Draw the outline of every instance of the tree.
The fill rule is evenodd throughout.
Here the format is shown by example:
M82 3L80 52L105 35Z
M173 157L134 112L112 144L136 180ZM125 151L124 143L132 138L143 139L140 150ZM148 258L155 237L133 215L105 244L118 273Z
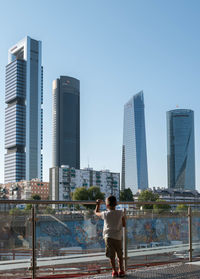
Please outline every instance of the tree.
M82 201L96 201L98 199L102 199L103 201L105 194L101 192L99 187L97 186L92 186L87 189L84 187L76 188L72 196L72 198L75 202L75 200ZM83 205L87 208L95 209L95 205Z
M159 195L152 192L153 191L148 190L144 190L139 194L138 199L138 201L145 202L149 202L149 201L153 202L158 200L159 199ZM145 209L153 209L153 205L151 204L149 205L144 205L142 206L144 210Z
M96 201L97 199L104 200L105 196L105 194L101 192L99 187L97 186L92 186L88 188L88 196L90 201ZM87 208L94 209L95 209L95 205L87 205Z
M153 207L153 209L155 213L159 213L168 212L171 208L172 207L168 204L154 204ZM160 202L164 200L159 199L157 200L156 201L156 202Z
M101 192L99 187L97 186L92 186L88 188L88 192L89 200L94 201L96 201L98 199L104 200L105 194Z
M31 199L34 200L41 200L41 197L37 194L35 194L31 196Z
M179 212L187 212L188 208L189 207L185 204L179 204L178 206L177 204L176 211Z
M32 195L30 200L41 200L41 197L37 194L33 194L35 195ZM27 204L25 210L31 210L32 209L32 205L31 204ZM38 208L38 207L37 206L37 208Z
M9 210L9 212L10 215L17 215L15 216L20 215L21 215L23 211L16 207Z
M134 201L133 194L130 188L126 188L128 189L124 189L123 191L120 191L120 201Z
M80 201L84 200L88 200L88 192L86 188L84 187L78 187L80 188L76 188L72 195L72 200L82 200Z

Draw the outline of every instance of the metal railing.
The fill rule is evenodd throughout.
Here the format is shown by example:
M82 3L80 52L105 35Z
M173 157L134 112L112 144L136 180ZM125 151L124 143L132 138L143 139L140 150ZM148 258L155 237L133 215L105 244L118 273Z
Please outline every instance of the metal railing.
M0 200L0 204L11 204L9 205L16 204L14 205L21 204L32 204L31 212L31 216L29 219L31 223L31 232L32 244L31 251L32 249L31 261L31 265L30 269L32 274L32 279L38 278L36 276L38 265L37 267L36 244L36 233L37 213L36 215L37 210L37 206L52 205L63 205L67 207L76 206L95 205L95 202L89 201L53 201L31 200ZM188 260L191 262L193 259L193 250L192 223L192 207L196 206L200 206L200 202L185 202L187 201L179 202L168 202L161 201L157 202L119 202L118 205L134 206L135 208L130 210L133 213L135 209L137 214L140 210L139 207L147 205L164 205L162 204L175 205L184 204L188 206L187 214L183 215L187 217L188 229L188 245L187 243L183 245L185 250L188 250L189 254ZM128 268L128 264L129 254L133 253L134 255L135 250L128 249L127 227L125 227L123 233L124 260L124 265L126 270ZM150 254L145 248L141 251L139 256L141 256L143 252L148 254L154 255L154 249L158 253L160 247L155 247L151 249ZM127 214L129 209L124 208L124 214L127 219L131 217ZM165 247L161 249L168 251L170 249ZM99 257L101 258L103 253L99 253ZM89 256L87 261L90 261Z

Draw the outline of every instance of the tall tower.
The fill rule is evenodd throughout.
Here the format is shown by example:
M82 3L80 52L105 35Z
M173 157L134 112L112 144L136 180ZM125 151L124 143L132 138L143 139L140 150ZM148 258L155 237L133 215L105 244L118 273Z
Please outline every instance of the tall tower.
M168 175L168 188L178 189L182 189L195 190L195 155L194 132L194 113L192 110L184 109L175 109L167 112L167 153Z
M76 169L80 169L80 84L79 80L71 77L65 76L60 76L60 78L53 81L53 167L60 167L63 165L67 165Z
M122 173L121 190L124 190L126 188L130 188L134 195L139 189L143 190L148 188L148 176L147 163L146 140L145 126L144 103L143 93L142 91L132 97L124 106L124 119L123 136L122 159Z
M43 112L42 108L43 100L43 69L41 65L41 41L37 41L27 36L8 50L8 64L6 67L6 78L5 101L7 105L5 112L5 145L6 151L5 158L5 183L23 180L30 180L33 178L38 178L42 180L42 170L43 160L42 156L43 128Z

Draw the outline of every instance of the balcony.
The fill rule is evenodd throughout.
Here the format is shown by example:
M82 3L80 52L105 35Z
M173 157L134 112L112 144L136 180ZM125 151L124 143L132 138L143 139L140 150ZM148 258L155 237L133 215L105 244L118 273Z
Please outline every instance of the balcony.
M110 266L104 251L105 247L102 235L103 221L94 215L92 210L84 207L94 202L86 202L32 201L0 200L0 273L0 278L71 278L75 277L110 278ZM124 210L126 218L126 227L123 232L124 262L129 278L199 278L200 266L199 262L200 258L200 203L196 202L191 203L187 211L165 210L142 210L143 202L129 202L118 205ZM19 209L19 204L32 204L32 209ZM166 202L158 202L155 204L162 204ZM177 203L170 203L174 207Z

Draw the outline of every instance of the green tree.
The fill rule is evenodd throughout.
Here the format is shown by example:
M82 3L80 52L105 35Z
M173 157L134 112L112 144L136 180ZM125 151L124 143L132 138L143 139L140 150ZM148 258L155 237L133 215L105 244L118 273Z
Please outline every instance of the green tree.
M154 204L153 207L153 211L156 213L161 213L170 211L171 207L169 204ZM156 201L156 202L160 202L164 200L159 199L157 200Z
M41 197L37 194L35 194L31 196L31 199L34 200L41 200Z
M23 211L16 207L11 209L10 208L9 213L11 215L21 215Z
M83 200L88 200L88 192L86 188L84 187L78 187L80 188L76 188L72 195L72 200L77 201L75 200L85 201Z
M92 186L88 188L88 192L89 200L93 201L97 201L95 200L99 199L103 200L105 196L105 194L101 192L99 187L97 186Z
M78 187L80 188L76 188L74 192L72 194L72 200L77 201L84 201L88 200L88 192L86 188L87 187ZM76 205L75 208L80 209L80 206L78 205Z
M87 189L84 187L82 187L76 188L72 195L72 199L75 201L96 201L98 199L104 199L104 193L101 192L99 187L97 186L92 186ZM95 205L85 205L86 208L94 209L95 207Z
M187 212L188 208L189 207L185 204L179 204L178 206L177 204L176 211L179 212Z
M105 194L101 192L99 187L97 186L92 186L88 188L88 196L90 201L96 201L97 199L104 200L105 196ZM87 208L89 208L94 209L95 207L95 205L88 205Z
M138 201L145 202L149 202L149 201L153 202L158 200L159 199L159 195L149 190L144 190L139 194L138 199ZM153 209L153 205L151 204L149 205L144 205L142 206L144 210L145 209Z
M120 191L120 201L134 201L133 194L130 188L126 188L128 189L124 189L123 191Z
M41 197L37 194L35 194L31 196L30 200L41 200ZM32 209L32 205L31 204L27 204L25 210L31 210ZM37 207L38 209L38 206Z

